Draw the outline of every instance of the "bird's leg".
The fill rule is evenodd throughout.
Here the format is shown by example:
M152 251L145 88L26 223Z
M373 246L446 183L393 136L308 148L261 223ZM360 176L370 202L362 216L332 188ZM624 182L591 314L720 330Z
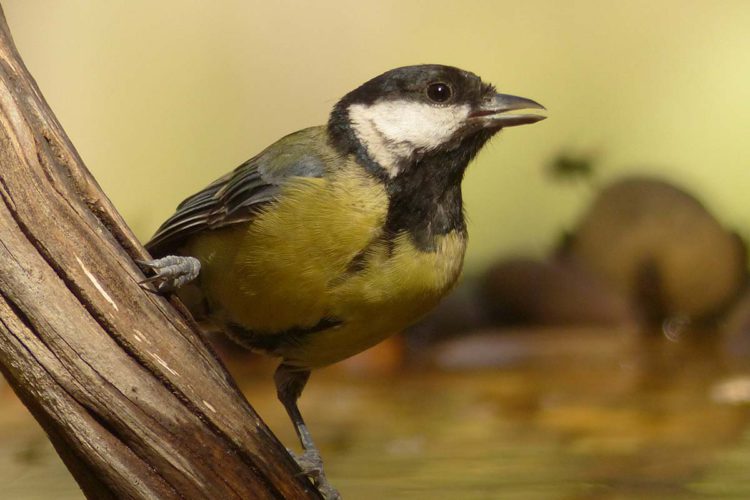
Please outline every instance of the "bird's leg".
M143 270L155 273L153 275L140 282L141 284L154 283L159 292L172 291L186 284L196 278L200 271L201 266L199 260L193 257L185 256L170 255L162 258L146 261L136 261Z
M302 470L313 482L326 500L333 500L341 498L340 494L328 481L324 473L321 455L314 443L297 405L297 401L309 378L311 371L295 369L283 363L277 369L274 376L278 397L287 411L295 427L296 432L303 448L303 454L299 456L290 451Z

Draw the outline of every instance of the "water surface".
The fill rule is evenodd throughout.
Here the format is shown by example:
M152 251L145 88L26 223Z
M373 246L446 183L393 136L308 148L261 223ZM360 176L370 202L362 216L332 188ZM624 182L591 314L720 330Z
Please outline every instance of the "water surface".
M385 374L357 373L337 366L314 374L300 405L326 460L328 474L347 499L405 498L410 499L637 499L750 498L750 370L726 361L707 345L687 346L662 339L640 341L604 333L572 331L507 335L483 344L480 354L504 353L497 361L501 367L467 370L463 361L446 370L413 367ZM71 499L84 498L38 427L6 386L0 393L0 499ZM284 442L296 446L296 438L271 384L272 365L254 370L235 369L248 398ZM474 346L436 351L434 360L461 360Z

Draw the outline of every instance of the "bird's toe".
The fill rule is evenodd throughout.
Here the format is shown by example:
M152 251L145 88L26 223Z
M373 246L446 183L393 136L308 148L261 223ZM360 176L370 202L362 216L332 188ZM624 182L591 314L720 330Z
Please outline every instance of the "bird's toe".
M136 262L141 268L145 272L151 275L138 283L145 288L147 284L152 284L156 286L157 291L162 292L172 291L186 284L196 278L200 272L200 262L193 257L185 256L177 256L171 255L159 259L149 260L137 260Z

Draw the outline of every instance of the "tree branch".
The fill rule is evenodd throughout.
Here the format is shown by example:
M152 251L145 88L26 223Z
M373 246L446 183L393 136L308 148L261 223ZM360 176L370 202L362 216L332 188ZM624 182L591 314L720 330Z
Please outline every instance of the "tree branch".
M144 250L91 176L43 98L17 52L0 7L0 369L50 437L56 449L89 498L318 498L285 450L256 415L204 341L164 298L143 291L137 283L144 277L131 259L147 257Z

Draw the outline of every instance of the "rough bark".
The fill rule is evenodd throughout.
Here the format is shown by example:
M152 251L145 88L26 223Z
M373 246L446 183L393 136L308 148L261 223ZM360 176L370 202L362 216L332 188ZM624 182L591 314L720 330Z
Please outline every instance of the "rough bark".
M318 498L285 450L256 415L200 336L166 299L144 291L137 283L144 277L132 260L147 255L84 165L18 55L0 7L0 369L47 433L88 498Z

